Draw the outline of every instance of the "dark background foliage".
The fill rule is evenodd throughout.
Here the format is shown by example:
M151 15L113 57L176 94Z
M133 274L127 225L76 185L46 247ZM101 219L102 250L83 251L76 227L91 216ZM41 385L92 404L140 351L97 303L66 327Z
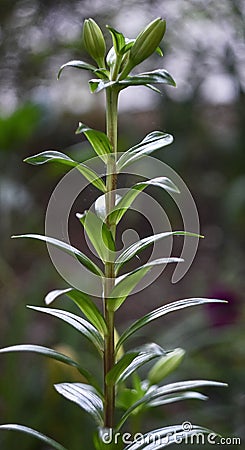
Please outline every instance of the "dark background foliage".
M91 149L74 133L78 120L100 129L104 128L103 95L93 96L88 92L86 75L70 68L57 83L56 75L60 65L69 60L86 58L81 42L81 29L84 18L92 17L99 22L104 31L107 22L132 38L151 19L161 15L167 19L167 32L163 42L164 59L153 58L142 68L165 67L177 81L177 89L165 88L163 97L138 87L122 94L119 125L120 131L119 148L123 150L136 143L149 132L159 128L175 135L174 145L155 155L179 173L190 189L198 207L202 232L205 236L190 270L182 281L171 285L171 269L144 291L128 300L122 309L119 326L168 301L194 296L206 296L228 299L229 305L220 307L213 306L173 316L148 330L149 338L168 348L183 346L187 351L187 357L172 379L207 378L221 380L230 383L229 389L209 390L211 400L206 404L189 403L157 409L144 419L144 430L188 420L205 425L229 436L245 437L244 347L244 236L245 214L244 135L244 47L243 36L244 2L237 0L196 0L135 1L117 0L108 4L100 0L89 1L73 0L1 0L0 5L0 164L1 252L0 259L1 303L0 326L1 346L29 342L65 348L68 353L74 351L81 360L98 371L93 351L76 333L61 324L26 310L25 304L40 305L48 291L65 285L51 264L45 246L35 242L10 240L10 235L31 232L43 233L45 211L49 196L64 172L54 165L36 168L23 164L23 158L46 149L55 149L69 153L81 161L92 156ZM1 356L0 389L0 422L22 423L46 432L71 449L88 448L92 424L89 418L75 406L58 397L51 386L53 382L64 380L78 380L76 373L33 355ZM18 441L18 450L44 450L44 446L30 438L5 432L0 438L1 450L15 449ZM157 199L164 204L173 228L182 228L178 212L167 196L154 191ZM142 235L149 232L139 218L132 216L132 226ZM91 189L85 199L80 199L80 207L93 201L95 193ZM72 239L79 243L79 229L74 225ZM139 342L146 338L139 336Z

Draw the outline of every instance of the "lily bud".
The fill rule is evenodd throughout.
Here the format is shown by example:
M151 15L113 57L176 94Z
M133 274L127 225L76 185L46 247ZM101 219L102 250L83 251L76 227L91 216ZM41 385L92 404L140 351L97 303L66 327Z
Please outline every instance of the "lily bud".
M160 382L179 366L180 362L181 363L184 356L185 352L182 348L177 348L165 356L161 357L148 373L148 380L149 380L151 384L156 384Z
M162 18L158 18L153 21L137 36L135 41L130 50L127 64L123 71L122 75L119 79L125 78L131 70L134 67L139 64L146 59L153 53L155 52L161 41L165 33L166 27L166 21L161 19Z
M90 55L97 63L99 67L104 67L104 59L106 51L106 46L104 38L102 32L100 28L94 20L90 18L84 21L83 32L83 40L85 48Z

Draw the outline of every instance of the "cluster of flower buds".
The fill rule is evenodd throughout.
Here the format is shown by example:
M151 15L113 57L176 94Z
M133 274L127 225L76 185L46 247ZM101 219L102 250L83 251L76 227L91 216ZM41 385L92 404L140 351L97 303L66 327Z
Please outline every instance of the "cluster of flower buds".
M125 79L132 69L150 56L150 55L156 51L165 33L166 27L166 22L160 18L158 18L153 21L138 35L133 43L129 48L127 55L125 55L123 67L121 74L119 74L119 79ZM93 19L88 19L84 21L83 34L83 40L85 48L90 55L96 62L100 68L105 68L105 61L106 47L104 38L100 28Z

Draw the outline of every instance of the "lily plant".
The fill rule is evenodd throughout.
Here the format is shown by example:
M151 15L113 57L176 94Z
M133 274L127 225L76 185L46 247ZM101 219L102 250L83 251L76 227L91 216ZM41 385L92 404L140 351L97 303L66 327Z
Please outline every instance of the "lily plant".
M128 420L136 417L145 411L171 403L189 399L206 400L206 396L196 390L206 386L225 386L222 382L206 380L195 380L164 383L165 378L183 361L184 349L165 349L156 343L148 343L132 349L127 347L133 335L156 320L162 320L166 315L179 310L222 300L205 298L189 298L165 304L141 317L122 331L120 337L115 330L115 317L122 305L139 283L154 266L180 262L180 257L165 257L142 264L133 270L127 271L128 263L142 251L169 236L182 235L197 238L201 236L184 231L162 232L139 240L118 253L116 242L118 225L140 192L152 185L169 192L179 192L178 187L168 178L164 176L137 183L123 196L116 195L118 176L125 167L134 163L171 143L173 139L170 134L159 131L152 131L140 142L118 155L118 101L121 91L133 86L144 86L157 92L161 92L158 87L163 84L175 86L175 81L164 68L135 74L131 72L155 52L162 56L160 45L166 30L166 21L158 17L142 30L135 39L129 39L112 27L107 27L112 39L112 46L107 53L104 35L97 23L92 19L85 20L83 28L84 47L95 63L73 60L61 66L58 75L58 79L64 69L71 67L92 72L93 78L88 82L91 93L105 92L106 132L93 129L81 122L76 133L85 135L95 153L103 162L105 170L105 179L87 165L74 160L68 155L54 151L46 151L27 158L26 162L37 166L52 162L76 169L100 192L93 211L89 210L77 216L100 261L99 265L81 251L68 243L50 236L27 234L13 237L38 239L56 247L76 258L87 271L96 275L101 281L101 309L97 304L94 297L72 286L50 292L45 299L46 307L28 306L34 310L56 317L70 325L95 346L103 373L103 382L83 367L82 363L52 349L37 345L17 345L1 349L0 353L26 351L44 355L76 368L86 381L69 383L65 381L54 386L57 392L92 416L95 426L93 440L95 449L152 450L155 446L148 440L160 435L161 442L157 448L161 449L181 438L184 432L187 437L197 433L209 433L208 429L194 424L189 430L183 430L182 425L165 426L160 429L147 431L140 440L134 440L130 443L125 442L123 430L127 430ZM66 450L61 444L37 431L19 424L2 424L0 430L15 430L29 434L44 442L52 449ZM68 296L78 307L77 314L61 309L53 308L49 305L62 295ZM145 379L141 380L138 369L151 361L152 365ZM122 267L126 272L121 275Z

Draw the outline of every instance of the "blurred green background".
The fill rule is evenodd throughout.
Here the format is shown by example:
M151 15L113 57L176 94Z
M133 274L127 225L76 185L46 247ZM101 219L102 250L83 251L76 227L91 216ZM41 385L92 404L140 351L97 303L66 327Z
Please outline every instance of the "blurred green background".
M148 338L167 348L182 347L188 351L184 362L170 380L202 378L221 380L230 384L228 389L209 389L210 401L204 404L189 402L157 408L144 419L144 430L188 421L212 428L227 436L238 436L245 440L245 394L244 371L245 367L244 292L244 245L245 207L244 138L245 131L244 86L245 82L244 39L244 2L237 0L161 0L151 1L117 0L107 3L100 0L1 0L0 5L0 166L0 228L1 232L0 283L1 300L0 329L1 347L18 343L32 343L64 349L68 353L72 351L95 372L99 371L93 350L77 333L63 324L26 309L25 304L42 305L45 294L50 290L67 286L51 264L45 246L33 241L10 241L10 235L32 232L43 234L45 212L49 197L64 172L53 164L35 169L21 162L25 157L49 149L56 149L82 160L93 155L91 151L74 132L79 120L100 129L104 128L104 95L89 95L87 84L88 75L74 69L66 70L58 83L56 77L60 65L71 59L87 59L81 44L81 29L84 18L93 17L104 30L107 23L133 38L150 20L160 15L167 19L167 30L163 43L164 58L154 57L143 65L141 69L166 68L177 81L177 89L165 88L162 97L144 88L129 89L121 95L119 129L120 133L119 146L121 151L141 140L148 132L159 129L174 134L174 145L154 154L178 172L191 191L197 205L201 224L201 231L206 237L200 244L198 253L187 275L178 284L171 284L172 268L144 291L130 298L122 308L118 325L119 331L129 322L157 306L172 300L196 296L205 296L227 299L230 303L225 306L194 309L165 318L145 330L146 335L137 337L137 344ZM50 435L72 450L90 448L93 425L89 417L76 406L58 397L51 384L58 381L79 380L77 374L37 356L12 354L0 357L0 422L25 424ZM0 435L0 450L46 450L45 446L28 437L5 432ZM177 210L167 196L155 191L156 198L164 203L173 229L181 229L181 220ZM142 236L149 233L139 218L132 216L132 224ZM96 192L91 188L78 207L87 207L95 198ZM79 228L74 225L72 239L79 245ZM66 299L58 306L72 308Z

